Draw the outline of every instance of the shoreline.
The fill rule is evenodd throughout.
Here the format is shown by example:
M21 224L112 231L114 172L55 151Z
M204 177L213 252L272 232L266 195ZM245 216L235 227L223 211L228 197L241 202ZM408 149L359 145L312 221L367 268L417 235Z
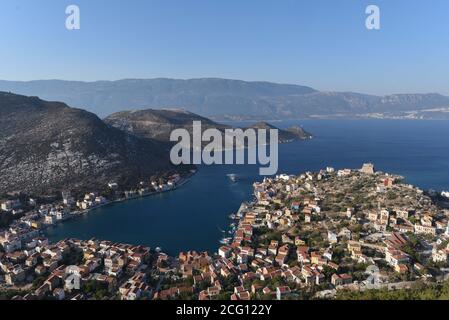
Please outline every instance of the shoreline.
M196 171L187 175L175 186L170 189L161 191L153 192L141 195L132 196L132 197L118 199L81 211L74 211L69 218L50 225L43 225L40 231L47 237L47 228L55 228L68 221L82 217L82 216L98 209L116 204L148 197L173 191L175 191L187 184L198 171L198 168ZM242 211L246 211L250 207L254 205L258 201L256 196L253 192L249 198L240 203L239 208L226 216L227 220L226 226L223 231L223 236L215 241L215 250L203 250L213 255L219 248L219 246L228 245L228 243L221 242L226 239L231 239L231 243L235 235L236 226L242 217ZM447 208L449 208L449 202L446 202ZM162 247L161 252L165 252ZM156 247L161 248L161 245Z
M85 210L77 211L73 211L67 219L59 221L53 224L43 224L40 230L41 234L48 238L47 229L60 227L62 225L66 222L81 218L81 217L94 211L102 208L125 202L149 197L174 191L189 183L198 171L198 168L196 171L187 175L175 186L171 189L133 196L128 198L122 198L107 202ZM232 223L240 221L242 208L244 206L249 206L254 204L256 200L254 194L249 199L245 200L240 204L238 209L226 216L227 220L226 226L223 232L223 236L216 240L215 246L215 250L204 250L210 254L214 254L220 246L225 245L221 241L225 238L229 238L233 239L235 235L235 231L232 227ZM55 241L49 239L50 243L55 243L59 241ZM161 246L157 246L157 248L162 248L161 252L165 252ZM71 238L63 238L67 240ZM88 239L83 239L87 241Z
M167 190L158 191L130 197L126 198L121 198L101 204L97 205L94 207L84 210L71 212L69 217L56 223L52 224L43 224L39 232L47 236L46 231L49 228L55 228L66 222L79 218L94 211L105 207L110 206L121 203L135 200L169 192L175 191L183 186L188 183L191 179L197 172L197 170L189 174L184 178L182 178L180 182L173 187Z
M169 266L156 264L149 267L152 274L184 272L183 265L192 263L182 258L191 256L194 260L207 257L209 266L213 266L223 262L230 263L239 276L250 275L248 269L238 269L237 265L253 265L254 261L261 261L269 265L275 273L298 271L298 261L302 271L311 268L320 274L321 284L326 284L325 290L316 291L316 295L328 292L327 287L335 291L344 288L353 288L360 292L365 290L365 282L360 286L354 270L347 273L338 273L340 266L346 266L346 260L334 260L321 250L348 244L354 246L367 247L385 255L383 259L389 266L387 276L394 275L398 272L384 251L392 250L386 241L396 234L400 235L405 233L401 228L412 226L414 235L429 234L421 231L416 226L434 228L434 237L441 236L441 226L426 226L408 218L415 216L422 219L418 212L427 212L433 216L439 215L439 207L424 199L432 199L417 187L406 183L404 176L378 171L371 173L362 170L365 166L361 169L343 169L337 171L332 167L298 175L288 175L288 179L281 175L253 183L253 192L228 217L227 227L222 231L224 238L213 242L213 248L197 251L191 248L172 252L151 246L145 247L146 252L155 254L159 258L169 262ZM348 185L355 193L362 194L376 189L376 198L356 209L348 207L347 212L330 209L321 210L322 198L301 193L307 188L305 183L313 183L320 194L333 194L326 191L342 188ZM306 219L307 215L331 219L339 219L342 226L350 220L351 225L360 225L370 232L359 239L343 239L335 233L336 241L329 244L308 234L290 233L290 225L315 228L325 228L329 234L335 231L320 219ZM136 250L146 245L102 239L97 243L95 235L90 237L67 237L56 240L47 239L50 246L59 242L75 244L81 248L88 249L93 245L100 249L103 242L119 248L123 245L129 245ZM384 209L380 213L375 209L371 210L372 204L381 201L384 208L390 207L392 199L382 198L386 191L379 190L379 186L385 185L385 179L392 181L389 187L390 192L405 194L409 202L401 204L409 208L420 208L412 214L409 210L396 211ZM126 198L122 198L74 213L75 217L110 204L126 201L175 190L187 184L194 173L194 171L168 189ZM298 251L307 248L302 254L306 257L321 256L321 265L326 265L335 270L332 275L345 275L346 282L338 284L318 269L313 261L299 260ZM158 283L155 289L153 298L157 299L168 290L177 287L178 283L165 282L165 275ZM391 277L386 283L388 289L408 283L413 283L420 280L419 276L412 275L403 281ZM288 280L283 280L293 293L304 288L302 284ZM376 265L376 254L371 252L363 259ZM380 231L383 238L376 238L373 243L364 241ZM115 274L116 280L126 280L129 275ZM201 296L209 293L204 290L199 292L194 290L192 294ZM386 211L391 220L385 222L381 215ZM354 253L349 249L344 251L344 257L350 257ZM398 224L396 218L400 213L404 220ZM332 202L340 203L337 197L330 195ZM363 190L359 189L357 180L363 181ZM287 190L286 186L291 186L297 184L294 190ZM386 227L378 230L374 227L380 224ZM278 203L281 208L272 208L273 203ZM279 242L283 243L273 254L273 248L279 246ZM277 234L276 238L266 237L273 233ZM439 280L441 275L433 275L434 279ZM280 223L280 218L286 220L285 224ZM291 194L289 198L283 197L287 193ZM170 288L158 286L163 283ZM112 270L104 268L106 274ZM298 257L292 255L295 249ZM374 211L376 221L371 216ZM422 260L412 261L419 264ZM179 256L179 265L175 260ZM342 174L349 170L349 174ZM222 289L227 292L232 290Z
M375 121L389 120L396 121L449 121L449 118L423 118L425 119L417 118L399 118L387 117L383 118L375 117L334 117L336 116L330 117L320 116L318 117L310 116L308 117L295 119L268 119L260 118L249 120L224 120L216 119L212 117L211 119L219 123L225 124L232 123L251 123L264 121L265 122L270 122L278 123L276 122L295 121L302 121L325 120L348 121L376 120Z

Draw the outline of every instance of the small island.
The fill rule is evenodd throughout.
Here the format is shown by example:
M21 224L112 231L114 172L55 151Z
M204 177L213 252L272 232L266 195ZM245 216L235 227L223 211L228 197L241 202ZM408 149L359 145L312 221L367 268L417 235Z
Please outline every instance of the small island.
M115 113L105 118L104 121L108 124L127 133L135 135L142 138L153 139L166 143L170 143L170 134L173 130L181 128L187 129L192 136L193 122L197 121L201 122L202 131L213 128L223 132L227 129L234 129L239 127L216 122L207 118L185 110L179 109L164 109L160 110L150 109L145 110L124 111ZM267 122L260 121L245 127L240 128L244 130L249 129L259 129L268 130L273 129L278 130L279 143L285 143L297 140L306 140L312 138L312 134L308 132L299 126L295 126L285 129L281 129Z

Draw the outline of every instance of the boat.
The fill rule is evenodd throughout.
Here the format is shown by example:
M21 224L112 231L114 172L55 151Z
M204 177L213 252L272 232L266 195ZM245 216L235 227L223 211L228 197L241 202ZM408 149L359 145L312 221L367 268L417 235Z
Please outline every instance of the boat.
M226 234L226 231L217 226L217 229L224 234L225 232Z
M220 240L221 245L222 244L229 244L231 242L232 238L230 237L226 237Z
M232 182L237 182L238 180L238 178L236 174L229 174L227 175Z

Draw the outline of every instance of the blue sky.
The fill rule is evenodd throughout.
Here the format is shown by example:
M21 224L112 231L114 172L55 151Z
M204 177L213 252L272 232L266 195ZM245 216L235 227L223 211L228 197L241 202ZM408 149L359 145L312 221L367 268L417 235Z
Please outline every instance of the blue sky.
M449 95L449 1L445 0L371 0L155 0L40 0L2 0L0 12L0 79L10 80L60 79L85 81L164 77L177 78L219 77L247 80L259 80L308 85L320 90L353 91L377 94L412 92L438 92ZM69 31L65 29L65 7L70 4L77 4L81 11L81 30ZM370 4L377 4L381 10L381 30L366 30L365 25L365 7Z

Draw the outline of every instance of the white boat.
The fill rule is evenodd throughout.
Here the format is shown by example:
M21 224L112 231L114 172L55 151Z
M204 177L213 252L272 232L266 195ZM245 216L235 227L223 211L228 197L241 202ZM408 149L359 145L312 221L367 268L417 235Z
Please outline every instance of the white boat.
M238 178L236 174L229 174L227 175L232 182L237 182L238 180Z
M229 244L232 239L231 237L226 237L220 240L221 245L222 244Z

